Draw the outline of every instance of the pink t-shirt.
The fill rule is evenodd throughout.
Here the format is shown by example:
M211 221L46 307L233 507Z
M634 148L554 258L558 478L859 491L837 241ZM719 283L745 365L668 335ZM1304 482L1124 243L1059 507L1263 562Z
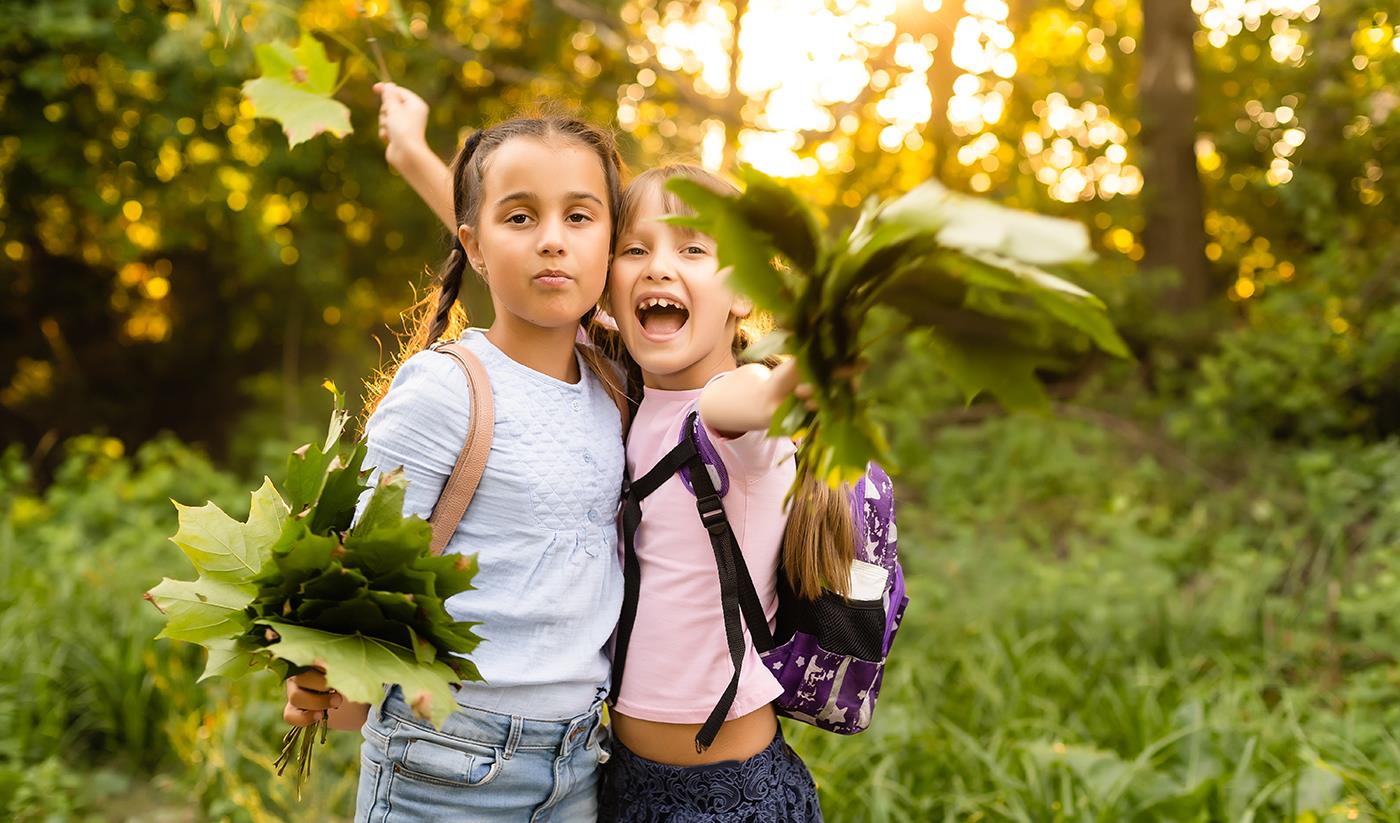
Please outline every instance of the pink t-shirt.
M640 592L623 681L616 706L618 712L634 718L673 723L703 723L734 675L724 628L719 580L712 546L697 513L695 499L677 473L644 500L635 545L640 567ZM728 480L727 490L716 484L723 494L723 504L772 629L777 607L776 578L782 534L787 520L783 500L795 477L794 446L787 438L770 438L760 430L730 440L711 430L708 437L721 457ZM702 390L668 391L647 388L630 431L625 453L631 477L641 477L678 443L685 418L695 407ZM778 698L783 689L763 665L745 625L747 648L737 694L726 719L741 717Z

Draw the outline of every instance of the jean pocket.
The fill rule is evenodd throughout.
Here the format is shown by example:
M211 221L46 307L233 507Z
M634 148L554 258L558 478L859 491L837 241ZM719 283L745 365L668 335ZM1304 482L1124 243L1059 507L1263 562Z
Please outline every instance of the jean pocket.
M497 748L461 739L433 739L419 736L408 741L402 755L394 764L394 776L418 782L450 787L479 787L487 784L495 778L501 769L501 752Z

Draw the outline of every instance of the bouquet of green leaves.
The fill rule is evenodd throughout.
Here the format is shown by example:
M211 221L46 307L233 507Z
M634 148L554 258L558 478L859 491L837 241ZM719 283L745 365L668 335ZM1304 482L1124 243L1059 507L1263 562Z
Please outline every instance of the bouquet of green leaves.
M813 387L814 410L793 398L776 413L772 433L799 436L798 481L812 474L833 483L858 477L871 459L890 463L887 441L871 414L872 385L851 380L873 340L866 321L881 308L898 317L897 331L922 330L938 351L937 365L962 389L968 401L984 390L1011 408L1043 408L1048 402L1034 369L1058 363L1066 335L1086 336L1097 347L1118 357L1130 356L1097 297L1041 267L1092 260L1087 230L1076 222L1032 214L952 192L932 180L891 201L867 200L848 236L826 237L815 215L794 192L753 169L743 170L743 193L729 196L682 177L667 183L696 213L670 221L705 232L717 240L720 265L731 267L729 282L774 317L777 329L748 352L751 360L785 352L797 356L804 380Z
M323 669L329 687L353 702L373 703L382 697L384 683L399 683L416 715L440 725L455 708L452 683L481 678L466 656L479 642L471 623L454 621L443 605L448 598L469 588L478 567L474 556L431 554L429 523L402 513L406 483L401 470L383 472L361 517L352 526L357 500L364 489L366 446L342 441L348 417L339 392L324 445L303 445L291 455L280 490L268 478L253 495L247 522L238 522L211 503L196 508L177 505L179 529L171 539L185 553L199 576L193 581L165 579L145 595L167 618L161 637L197 643L208 648L208 664L200 680L216 675L237 677L254 670L270 669L283 679L313 667ZM277 763L279 775L289 762L297 762L298 786L306 777L317 731L325 742L325 718L314 727L293 727L284 739Z

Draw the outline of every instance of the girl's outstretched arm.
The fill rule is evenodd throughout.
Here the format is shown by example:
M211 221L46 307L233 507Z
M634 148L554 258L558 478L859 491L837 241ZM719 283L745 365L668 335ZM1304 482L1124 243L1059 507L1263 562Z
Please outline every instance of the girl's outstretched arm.
M452 202L453 197L450 171L440 158L432 152L426 142L425 133L429 109L427 103L415 93L394 83L382 82L374 85L374 89L381 97L378 134L386 143L385 157L390 166L397 169L452 233L457 229Z
M799 374L795 360L789 359L772 369L758 363L745 365L714 380L702 392L699 402L700 417L708 428L722 434L737 436L747 432L767 429L779 405L797 390Z

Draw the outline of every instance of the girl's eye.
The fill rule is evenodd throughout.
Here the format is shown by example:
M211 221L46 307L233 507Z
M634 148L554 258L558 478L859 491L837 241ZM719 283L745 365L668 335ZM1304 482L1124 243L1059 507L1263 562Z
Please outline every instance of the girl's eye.
M583 223L592 221L592 217L585 213L579 212L568 215L567 220L574 223Z
M519 213L508 216L506 219L507 224L522 225L529 221L528 216L522 213Z
M638 247L632 247L624 250L623 253L624 256L642 256L646 254L645 249Z
M693 245L685 248L685 253L690 254L697 254L702 255L708 253L708 249L697 245Z

